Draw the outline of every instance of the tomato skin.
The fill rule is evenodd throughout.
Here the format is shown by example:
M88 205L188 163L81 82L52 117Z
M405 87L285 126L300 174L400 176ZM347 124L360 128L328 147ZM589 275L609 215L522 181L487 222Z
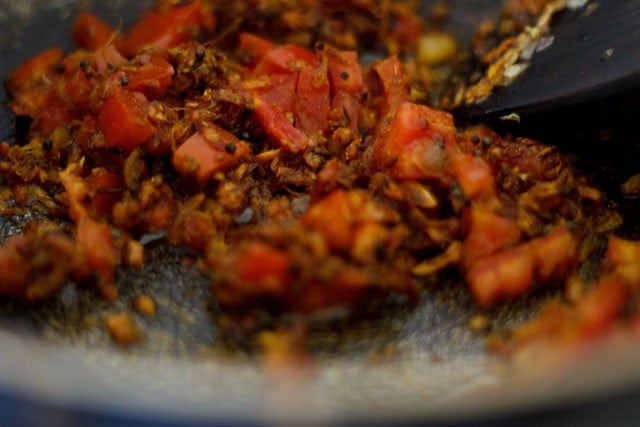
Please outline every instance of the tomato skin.
M211 124L205 131L196 133L184 142L175 152L173 156L173 164L177 171L184 175L193 175L199 182L204 182L211 178L215 173L224 171L236 164L244 157L249 154L249 148L247 144L223 129Z
M126 87L127 90L141 92L149 99L154 100L163 98L165 95L175 73L173 66L164 58L160 56L152 56L149 62L127 72L126 76L128 80Z
M153 127L149 122L147 118L148 102L143 94L121 90L116 90L111 93L100 110L98 118L98 124L104 135L107 147L112 148L122 148L127 150L131 150L142 144L153 135L155 131Z
M296 128L291 124L284 113L268 101L257 96L253 96L254 110L254 114L276 146L290 153L301 153L307 150L309 146L309 139L307 135Z
M132 57L142 48L150 46L160 48L171 48L185 42L195 34L203 30L210 30L215 24L214 14L204 6L201 1L197 0L183 6L165 7L165 8L146 12L138 22L118 43L118 48L125 56Z
M427 178L439 178L444 176L448 156L445 147L453 143L454 137L453 119L448 113L437 111L425 106L407 102L400 106L387 131L375 144L373 157L375 166L381 170L385 169L396 178L404 180L415 180Z
M108 24L104 20L89 12L83 10L78 13L72 29L72 36L76 44L81 48L88 50L93 51L106 46L115 39L116 31Z

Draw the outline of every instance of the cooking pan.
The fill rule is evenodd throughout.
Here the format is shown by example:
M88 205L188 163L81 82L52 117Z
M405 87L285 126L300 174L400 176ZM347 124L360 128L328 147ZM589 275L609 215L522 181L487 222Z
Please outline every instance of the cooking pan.
M106 303L90 290L68 287L50 301L33 305L0 299L0 408L24 422L40 423L53 420L95 420L106 416L110 421L147 421L151 425L217 423L227 424L268 423L292 423L424 421L470 422L596 401L610 395L640 389L640 367L637 344L623 337L613 337L580 357L570 359L550 353L509 361L487 354L482 335L468 329L469 319L478 314L489 314L498 330L531 317L549 293L543 293L484 312L475 307L463 284L451 279L426 284L419 306L411 308L390 301L342 315L310 321L309 341L313 361L291 375L266 370L254 350L253 337L239 330L221 332L215 320L218 309L210 294L208 282L196 269L182 262L185 252L165 246L160 239L146 242L148 260L143 270L118 272L119 301ZM626 220L623 235L638 237L638 201L621 198L618 188L623 179L638 170L640 140L632 130L640 97L632 93L618 98L576 107L552 117L532 119L528 128L502 129L509 132L535 136L575 156L577 165L609 194L609 203L618 205ZM0 78L4 79L13 67L54 43L70 50L70 26L79 7L87 7L115 25L128 26L149 2L144 1L0 0ZM101 323L107 314L130 310L132 299L143 292L154 296L159 310L154 318L131 314L144 331L145 341L131 348L120 348L111 341ZM475 24L482 18L495 17L502 2L498 0L451 0L452 18L448 25L464 44L469 42ZM6 93L0 93L0 139L12 140L20 125L8 111ZM29 217L1 218L0 236L14 234ZM31 409L45 410L47 421L32 413Z

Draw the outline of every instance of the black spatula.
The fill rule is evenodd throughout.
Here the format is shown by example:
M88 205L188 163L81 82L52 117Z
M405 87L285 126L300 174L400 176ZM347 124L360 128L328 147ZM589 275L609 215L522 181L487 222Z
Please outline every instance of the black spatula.
M485 100L458 108L456 112L460 119L491 120L498 118L518 119L528 114L552 111L558 108L605 98L640 88L640 0L592 0L577 10L566 10L557 15L551 25L552 45L534 55L527 69L508 86L498 88Z

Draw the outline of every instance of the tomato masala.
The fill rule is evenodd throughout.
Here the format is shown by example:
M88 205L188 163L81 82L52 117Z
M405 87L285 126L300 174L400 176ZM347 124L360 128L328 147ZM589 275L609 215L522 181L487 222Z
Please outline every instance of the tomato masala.
M600 222L603 196L574 171L567 157L537 141L500 135L483 125L457 128L452 115L427 101L435 92L434 69L454 56L452 40L428 28L407 2L392 2L387 9L372 1L305 1L290 9L266 1L212 2L199 0L183 3L160 1L127 32L118 31L87 11L78 14L72 34L79 49L68 53L54 46L18 67L5 81L14 113L30 119L30 133L24 143L0 143L1 210L6 216L31 211L41 214L18 235L8 237L0 250L0 295L34 301L49 297L70 282L96 285L106 299L117 299L116 269L144 266L143 235L163 232L167 243L193 250L211 281L212 296L224 311L310 314L340 306L353 306L399 294L411 304L421 297L424 277L449 273L464 278L476 303L485 308L527 295L540 287L580 289L569 297L552 301L538 319L513 331L517 343L542 335L566 340L590 338L639 315L633 303L640 288L640 243L614 237ZM109 319L110 334L130 343L139 336L127 317ZM546 2L510 2L512 16L533 21ZM580 267L599 250L605 255L595 278L583 278ZM488 54L487 38L478 36L475 49ZM609 239L605 254L595 242ZM532 10L519 10L516 5L530 4Z

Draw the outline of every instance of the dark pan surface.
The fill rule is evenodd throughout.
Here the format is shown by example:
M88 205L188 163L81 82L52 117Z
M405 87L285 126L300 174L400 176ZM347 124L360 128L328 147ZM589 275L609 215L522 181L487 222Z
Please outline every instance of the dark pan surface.
M578 390L591 396L638 383L640 369L629 364L627 351L602 356L617 361L589 377L585 383L573 376L525 376L527 394L523 394L516 374L508 382L503 374L513 368L486 354L481 336L468 330L467 321L478 312L462 284L448 281L427 283L419 306L410 310L391 301L374 307L364 307L359 314L311 323L310 347L317 361L309 374L292 383L266 376L244 340L246 336L220 332L215 322L217 308L209 293L207 278L180 261L188 254L155 241L147 245L148 261L143 271L119 271L118 284L122 297L117 303L105 303L90 291L68 287L55 300L33 306L0 299L0 388L18 396L64 408L143 415L162 419L243 421L304 419L318 421L340 419L467 417L497 410L516 410L576 397ZM69 29L79 4L73 1L0 1L0 78L33 54L57 43L70 50ZM616 196L616 185L638 164L627 159L639 150L637 140L625 129L604 143L594 128L564 141L566 149L580 152L585 141L599 141L598 149L578 159L583 168ZM149 319L131 312L147 336L143 343L127 350L113 346L101 323L108 313L130 310L132 299L143 293L155 295L159 315ZM453 2L456 32L467 40L478 15L492 16L499 1L470 0ZM116 25L121 17L125 27L147 2L129 2L87 1L88 6ZM531 317L544 294L497 309L492 314L497 328ZM0 139L11 139L14 132L14 118L7 112L5 92L1 92ZM1 218L0 236L16 233L26 218ZM621 204L627 212L636 212L637 202L614 197L611 202ZM635 214L629 214L628 233L637 233ZM619 127L617 114L610 127ZM472 393L477 387L486 392Z

